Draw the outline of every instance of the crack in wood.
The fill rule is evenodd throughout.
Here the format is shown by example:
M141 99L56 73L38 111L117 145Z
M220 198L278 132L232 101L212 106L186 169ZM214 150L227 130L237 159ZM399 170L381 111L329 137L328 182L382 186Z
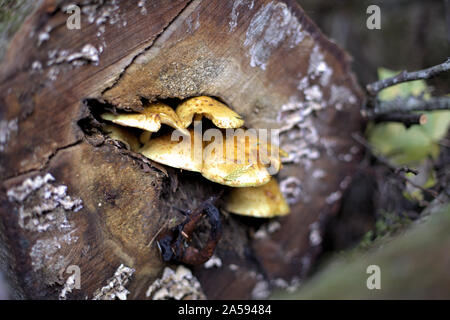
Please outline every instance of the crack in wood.
M177 20L179 16L183 14L183 12L196 0L189 0L186 4L163 28L160 33L158 33L148 46L144 48L141 52L137 53L123 69L110 86L107 87L102 90L101 95L102 95L109 90L113 88L119 83L126 71L130 66L132 66L136 59L152 48L158 40L166 31L172 24L173 22Z
M8 182L9 180L13 179L32 173L40 173L46 170L49 166L51 161L60 151L69 149L80 144L83 140L82 138L76 140L76 141L61 147L54 149L52 153L48 156L43 165L37 168L32 168L28 170L22 171L20 171L12 175L5 177L4 182Z

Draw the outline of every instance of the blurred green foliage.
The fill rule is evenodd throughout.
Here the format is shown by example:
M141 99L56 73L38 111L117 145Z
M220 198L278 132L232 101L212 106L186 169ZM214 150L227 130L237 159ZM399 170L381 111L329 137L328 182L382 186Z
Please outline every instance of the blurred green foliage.
M327 263L320 268L318 272L293 293L282 291L275 292L270 298L275 299L446 299L450 298L450 278L448 272L450 265L448 254L450 247L450 237L448 231L450 227L450 205L439 205L439 210L419 223L409 223L409 228L403 228L395 237L385 236L380 239L370 246L370 250L357 252L353 251L331 257ZM376 265L380 267L381 273L381 290L369 290L365 284L369 276L366 268L371 265ZM384 233L386 229L380 225L380 232ZM395 225L402 225L404 221L398 221Z
M430 157L434 159L439 155L439 141L446 136L450 123L450 111L445 110L443 111L423 112L427 117L427 122L423 125L414 125L407 129L402 123L387 122L374 125L369 125L366 133L368 140L375 152L379 152L393 164L398 166L405 165L413 167L417 167L425 160ZM429 90L424 80L417 80L399 84L385 89L380 92L378 98L382 101L388 101L397 98L405 98L411 95L417 96L422 95L426 99L429 95ZM391 71L387 69L381 68L378 70L380 79L395 76L398 72Z

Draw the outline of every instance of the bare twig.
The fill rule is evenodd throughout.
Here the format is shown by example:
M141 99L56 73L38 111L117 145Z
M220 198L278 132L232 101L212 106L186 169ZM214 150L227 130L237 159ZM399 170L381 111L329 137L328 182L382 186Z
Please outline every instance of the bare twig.
M158 230L146 246L146 247L150 247L156 238L161 232L162 231L168 227L170 222L170 220L167 220Z
M444 63L425 69L418 71L412 72L402 71L397 75L393 77L384 79L367 85L366 89L370 96L377 96L378 92L388 87L401 83L410 81L423 79L427 79L431 78L440 73L450 70L450 57Z
M424 99L420 97L416 97L411 95L407 98L402 99L400 98L389 101L384 101L376 103L375 107L372 112L373 116L377 116L393 112L401 112L422 111L445 110L450 110L450 97L436 97L428 99Z
M379 161L387 167L400 178L404 181L410 184L414 187L419 189L424 192L429 194L433 197L437 199L442 202L438 197L440 195L436 191L424 188L422 186L418 185L412 181L402 174L402 172L410 172L414 174L418 174L417 170L410 169L406 167L398 168L394 165L386 158L377 151L360 135L355 133L351 135L356 141L362 145Z
M384 122L399 122L403 123L406 127L408 127L412 125L422 125L426 123L427 119L426 115L422 114L411 113L397 112L393 112L391 113L386 113L378 115L374 117L374 121L375 123Z
M416 175L420 174L419 173L419 171L414 169L409 168L405 166L398 168L394 172L398 174L402 172L409 173Z

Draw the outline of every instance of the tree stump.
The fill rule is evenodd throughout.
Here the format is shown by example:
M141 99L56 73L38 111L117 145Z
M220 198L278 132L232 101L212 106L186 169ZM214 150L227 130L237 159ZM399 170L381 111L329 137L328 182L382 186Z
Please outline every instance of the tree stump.
M104 138L93 129L92 114L105 107L139 111L143 102L177 99L203 95L218 98L244 117L247 128L280 129L280 146L290 154L277 178L291 208L291 215L271 220L239 217L222 211L223 235L214 254L223 262L220 267L197 266L192 269L208 299L263 298L274 288L294 285L305 277L321 248L321 221L336 212L343 191L349 183L358 160L359 150L350 134L361 131L363 123L359 110L364 97L350 70L348 55L326 38L294 0L155 1L78 1L81 12L81 29L67 29L65 6L75 1L45 1L30 14L12 39L0 67L0 174L2 181L0 218L2 269L14 298L78 299L92 298L111 282L117 298L126 295L130 299L143 299L148 288L160 276L165 265L154 240L157 233L173 219L181 216L177 209L195 209L202 201L227 189L204 179L200 175L155 165ZM67 291L71 265L80 269L81 288Z

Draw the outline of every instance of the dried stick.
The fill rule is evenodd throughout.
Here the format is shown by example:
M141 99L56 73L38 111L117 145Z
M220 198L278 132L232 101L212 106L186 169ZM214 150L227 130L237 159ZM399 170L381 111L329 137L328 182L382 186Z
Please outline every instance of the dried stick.
M399 122L403 123L406 127L408 127L412 125L422 125L426 123L427 122L427 118L425 114L406 113L402 112L394 112L390 113L386 113L375 116L373 119L375 123L386 122Z
M364 138L359 135L355 133L351 135L356 141L362 145L379 161L390 169L400 178L404 181L410 183L414 187L419 189L424 192L429 194L433 197L437 199L441 202L443 201L439 199L439 195L436 191L424 188L420 186L413 182L400 172L410 172L414 174L419 173L415 170L413 170L406 167L398 168L394 165L387 159L374 149Z
M398 75L375 82L366 86L367 92L372 96L377 96L378 92L388 87L401 83L410 81L423 79L427 79L431 78L440 73L450 70L450 57L444 63L425 69L413 72L402 71Z
M450 110L450 97L436 97L428 99L424 99L420 97L410 96L404 99L400 98L389 101L378 102L372 112L374 116L376 116L393 112L403 112L422 111L445 110Z

